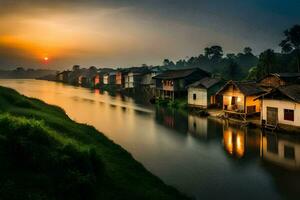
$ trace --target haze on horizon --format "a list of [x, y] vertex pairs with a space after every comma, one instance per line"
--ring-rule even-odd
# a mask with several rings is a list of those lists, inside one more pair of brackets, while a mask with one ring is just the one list
[[[198, 55], [203, 52], [204, 48], [211, 45], [221, 45], [226, 53], [237, 53], [247, 46], [253, 47], [255, 55], [268, 48], [279, 50], [278, 45], [283, 36], [282, 31], [299, 22], [300, 16], [300, 2], [296, 0], [246, 0], [242, 1], [228, 0], [211, 1], [199, 0], [167, 0], [163, 1], [155, 0], [92, 0], [88, 1], [74, 0], [0, 0], [0, 69], [14, 68], [18, 66], [36, 68], [66, 69], [75, 64], [86, 66], [116, 67], [137, 66], [145, 63], [151, 65], [161, 64], [164, 58], [175, 60]], [[44, 58], [49, 58], [46, 65]]]

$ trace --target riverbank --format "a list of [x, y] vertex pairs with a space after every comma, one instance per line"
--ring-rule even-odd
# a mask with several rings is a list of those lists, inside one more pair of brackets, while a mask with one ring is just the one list
[[127, 152], [100, 133], [94, 127], [76, 123], [69, 118], [61, 108], [48, 105], [39, 100], [25, 97], [11, 89], [0, 87], [0, 160], [1, 164], [0, 171], [1, 184], [0, 199], [124, 199], [188, 199], [175, 189], [166, 185], [159, 179], [150, 173]]

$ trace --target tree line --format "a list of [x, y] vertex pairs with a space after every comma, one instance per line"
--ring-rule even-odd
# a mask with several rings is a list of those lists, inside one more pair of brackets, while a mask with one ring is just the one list
[[256, 80], [270, 73], [296, 72], [300, 72], [300, 25], [294, 25], [294, 26], [284, 31], [284, 36], [281, 42], [278, 44], [281, 48], [281, 52], [276, 52], [272, 49], [268, 49], [264, 51], [257, 56], [252, 53], [251, 47], [245, 47], [241, 53], [234, 54], [230, 53], [225, 55], [222, 47], [218, 45], [211, 46], [204, 49], [204, 53], [198, 56], [185, 59], [181, 59], [175, 62], [165, 58], [161, 66], [162, 68], [173, 69], [198, 67], [211, 72], [225, 79], [242, 80]]

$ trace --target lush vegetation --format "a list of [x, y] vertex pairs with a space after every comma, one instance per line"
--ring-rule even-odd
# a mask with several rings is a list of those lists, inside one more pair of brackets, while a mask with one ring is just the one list
[[67, 117], [64, 111], [57, 107], [48, 105], [36, 99], [31, 99], [23, 96], [11, 89], [0, 87], [0, 199], [20, 200], [35, 199], [107, 199], [187, 199], [173, 188], [166, 185], [160, 180], [149, 172], [140, 164], [133, 159], [131, 155], [90, 126], [76, 123]]

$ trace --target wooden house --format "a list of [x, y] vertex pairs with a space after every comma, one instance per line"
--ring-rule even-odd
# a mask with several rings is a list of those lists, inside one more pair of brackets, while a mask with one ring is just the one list
[[155, 88], [155, 80], [152, 78], [160, 74], [160, 70], [157, 68], [153, 68], [148, 70], [143, 73], [142, 73], [141, 86], [148, 88]]
[[111, 85], [115, 85], [116, 83], [116, 72], [110, 72], [109, 75], [108, 80], [108, 84]]
[[99, 73], [98, 73], [94, 75], [93, 80], [93, 85], [94, 87], [98, 87], [99, 86], [101, 81], [100, 82], [100, 77]]
[[241, 117], [245, 120], [249, 114], [250, 115], [261, 112], [260, 111], [260, 101], [256, 101], [256, 98], [264, 93], [264, 89], [263, 91], [256, 83], [252, 82], [241, 82], [229, 81], [219, 90], [217, 94], [222, 95], [223, 99], [223, 110], [226, 116], [232, 115], [236, 115]]
[[125, 83], [124, 88], [127, 89], [139, 88], [141, 86], [142, 78], [143, 80], [143, 75], [149, 71], [149, 69], [145, 67], [138, 67], [134, 68], [131, 68], [128, 72], [124, 77], [124, 79]]
[[288, 126], [300, 128], [300, 85], [285, 85], [287, 86], [282, 86], [274, 89], [270, 92], [259, 97], [262, 107], [261, 118], [263, 125], [268, 127], [281, 128], [290, 127]]
[[99, 79], [100, 81], [99, 85], [101, 86], [107, 84], [108, 84], [109, 78], [109, 73], [114, 71], [114, 69], [110, 68], [102, 68], [100, 69], [99, 69], [97, 74], [99, 75]]
[[121, 87], [122, 86], [124, 85], [124, 76], [125, 74], [121, 72], [123, 71], [120, 70], [116, 72], [116, 78], [114, 79], [116, 79], [115, 83], [116, 85]]
[[213, 106], [221, 106], [222, 102], [222, 96], [218, 95], [216, 95], [216, 92], [220, 90], [220, 89], [223, 85], [223, 82], [220, 80], [222, 79], [206, 77], [188, 86], [188, 106], [191, 107], [207, 108]]
[[107, 73], [103, 75], [103, 85], [108, 85], [109, 83], [109, 73]]
[[260, 86], [267, 91], [269, 91], [273, 89], [273, 88], [277, 88], [281, 86], [292, 84], [299, 84], [300, 82], [300, 73], [275, 73], [267, 75], [260, 80], [259, 83]]
[[162, 73], [154, 77], [156, 86], [156, 97], [162, 98], [165, 99], [171, 99], [173, 100], [178, 97], [187, 95], [187, 86], [195, 82], [196, 81], [205, 77], [210, 77], [210, 73], [203, 70], [199, 68], [191, 68], [191, 69], [169, 70]]
[[69, 79], [69, 78], [71, 71], [63, 71], [59, 73], [56, 75], [56, 80], [59, 82], [68, 83]]
[[94, 87], [94, 78], [97, 73], [97, 70], [94, 68], [84, 69], [84, 68], [80, 70], [80, 73], [78, 77], [78, 85], [85, 87]]

